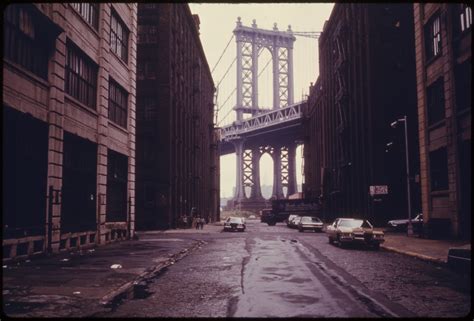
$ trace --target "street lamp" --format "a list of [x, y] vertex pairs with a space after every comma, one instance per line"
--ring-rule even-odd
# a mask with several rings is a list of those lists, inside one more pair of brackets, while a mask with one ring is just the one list
[[405, 141], [406, 167], [407, 192], [408, 196], [407, 200], [408, 202], [408, 218], [407, 235], [412, 237], [413, 233], [413, 228], [411, 218], [411, 202], [410, 183], [409, 160], [408, 144], [407, 123], [407, 119], [406, 114], [404, 117], [397, 120], [391, 123], [390, 125], [392, 128], [396, 128], [399, 122], [403, 122], [404, 124]]

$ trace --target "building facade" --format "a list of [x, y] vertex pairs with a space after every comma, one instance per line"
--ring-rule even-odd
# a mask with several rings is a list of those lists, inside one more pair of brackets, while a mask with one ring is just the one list
[[419, 136], [421, 172], [422, 204], [424, 216], [424, 224], [428, 235], [435, 237], [445, 232], [457, 238], [470, 239], [471, 232], [471, 92], [472, 66], [471, 62], [472, 48], [472, 6], [465, 4], [431, 3], [420, 4], [416, 3], [414, 7], [417, 89], [418, 98]]
[[9, 4], [4, 11], [3, 108], [3, 247], [4, 259], [26, 256], [47, 251], [52, 252], [81, 248], [128, 238], [134, 235], [135, 161], [135, 94], [137, 5], [125, 3], [50, 3], [44, 4]]
[[[394, 129], [389, 124], [407, 115], [410, 169], [412, 178], [411, 185], [412, 214], [420, 211], [419, 174], [416, 97], [415, 57], [413, 25], [413, 8], [411, 4], [342, 4], [336, 3], [319, 39], [320, 74], [315, 84], [311, 86], [307, 110], [305, 114], [304, 181], [303, 191], [306, 197], [312, 198], [319, 197], [323, 204], [322, 217], [328, 221], [343, 216], [367, 218], [375, 225], [384, 225], [388, 219], [408, 217], [405, 146], [403, 126]], [[371, 193], [371, 186], [382, 186], [379, 191], [384, 194]]]
[[211, 221], [219, 220], [219, 200], [217, 138], [213, 124], [214, 104], [214, 85], [208, 64], [199, 37], [199, 18], [191, 13], [188, 4], [165, 4], [139, 3], [138, 8], [138, 49], [137, 72], [137, 227], [141, 229], [156, 229], [177, 228], [180, 217], [190, 214], [192, 207], [196, 208], [199, 214]]

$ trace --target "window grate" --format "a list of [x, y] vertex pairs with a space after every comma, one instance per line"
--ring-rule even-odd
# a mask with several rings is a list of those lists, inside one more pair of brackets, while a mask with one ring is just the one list
[[110, 42], [111, 50], [116, 54], [126, 63], [128, 63], [128, 40], [129, 32], [124, 23], [121, 21], [116, 12], [112, 11], [111, 18], [111, 25]]
[[128, 94], [121, 86], [117, 84], [114, 80], [110, 79], [109, 84], [109, 102], [108, 115], [109, 119], [122, 127], [127, 128], [127, 106]]
[[65, 91], [70, 95], [92, 109], [96, 108], [97, 77], [98, 69], [96, 64], [75, 46], [70, 42], [67, 43], [67, 52], [65, 74]]
[[24, 6], [16, 4], [11, 4], [4, 10], [4, 58], [5, 58], [23, 67], [38, 76], [46, 80], [48, 77], [48, 56], [47, 43], [46, 39], [42, 38], [40, 32], [38, 32], [38, 22]]
[[84, 19], [84, 20], [96, 30], [98, 30], [99, 14], [99, 3], [71, 3], [71, 5]]

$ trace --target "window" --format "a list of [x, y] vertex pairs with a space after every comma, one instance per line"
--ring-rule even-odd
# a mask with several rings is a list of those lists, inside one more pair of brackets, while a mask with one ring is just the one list
[[447, 190], [449, 186], [448, 183], [448, 173], [447, 152], [445, 147], [436, 150], [429, 153], [430, 169], [431, 187], [431, 191]]
[[137, 79], [139, 80], [143, 80], [145, 79], [144, 72], [144, 68], [145, 66], [143, 61], [142, 60], [138, 60], [137, 63]]
[[108, 149], [107, 180], [107, 193], [106, 218], [108, 222], [125, 221], [127, 220], [127, 187], [128, 161], [128, 157], [112, 150]]
[[98, 68], [96, 64], [73, 44], [72, 42], [68, 42], [67, 45], [66, 61], [65, 76], [65, 91], [70, 95], [89, 107], [95, 109], [96, 105], [97, 79]]
[[125, 25], [114, 11], [112, 11], [111, 18], [111, 29], [110, 40], [111, 50], [121, 58], [124, 62], [128, 63], [128, 38], [129, 32], [125, 26]]
[[456, 107], [458, 111], [467, 109], [471, 108], [471, 94], [472, 72], [471, 59], [469, 59], [461, 64], [455, 66], [455, 81], [456, 103]]
[[426, 59], [429, 60], [440, 55], [441, 53], [441, 22], [439, 14], [437, 14], [425, 25], [425, 43]]
[[157, 66], [156, 62], [145, 62], [145, 78], [148, 79], [155, 79], [156, 77], [156, 72]]
[[30, 11], [24, 5], [16, 4], [9, 4], [4, 11], [4, 59], [7, 59], [25, 68], [43, 79], [47, 80], [48, 62], [48, 51], [46, 39], [40, 36], [46, 32], [38, 32], [39, 25], [35, 18], [32, 16]]
[[157, 27], [153, 25], [139, 25], [138, 28], [138, 43], [142, 44], [143, 43], [156, 43], [157, 41]]
[[151, 164], [155, 159], [155, 153], [156, 147], [157, 149], [156, 143], [154, 138], [150, 136], [145, 136], [143, 139], [143, 158], [145, 163]]
[[146, 208], [150, 208], [154, 207], [155, 203], [156, 193], [156, 189], [154, 185], [150, 183], [145, 183], [144, 186], [144, 207]]
[[472, 9], [470, 5], [466, 4], [460, 4], [460, 16], [459, 14], [461, 32], [463, 32], [471, 28], [472, 24]]
[[85, 21], [95, 29], [98, 30], [99, 12], [99, 3], [71, 3], [71, 5], [85, 20]]
[[150, 97], [146, 97], [144, 100], [144, 116], [146, 120], [151, 120], [156, 119], [157, 115], [157, 108], [156, 103], [154, 98]]
[[109, 99], [108, 118], [117, 124], [123, 127], [127, 127], [127, 109], [128, 93], [119, 85], [114, 81], [110, 78], [109, 85]]
[[444, 81], [442, 77], [441, 77], [432, 84], [427, 88], [427, 107], [428, 121], [428, 125], [431, 125], [445, 118], [444, 95]]

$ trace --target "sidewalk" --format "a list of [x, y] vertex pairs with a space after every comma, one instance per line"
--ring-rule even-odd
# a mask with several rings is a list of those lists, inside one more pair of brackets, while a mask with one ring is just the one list
[[466, 241], [450, 240], [439, 240], [425, 239], [415, 236], [409, 237], [404, 233], [385, 232], [385, 242], [381, 244], [381, 247], [388, 250], [416, 257], [420, 259], [426, 260], [437, 263], [446, 264], [448, 261], [448, 254], [450, 250], [456, 248], [456, 249], [461, 248], [470, 252], [470, 242]]
[[109, 310], [112, 306], [122, 299], [142, 295], [147, 283], [163, 269], [181, 259], [194, 250], [200, 248], [204, 241], [180, 239], [165, 239], [156, 237], [156, 232], [139, 234], [139, 241], [127, 241], [101, 246], [94, 249], [35, 258], [18, 262], [3, 263], [3, 286], [2, 309], [5, 314], [16, 317], [85, 317]]

